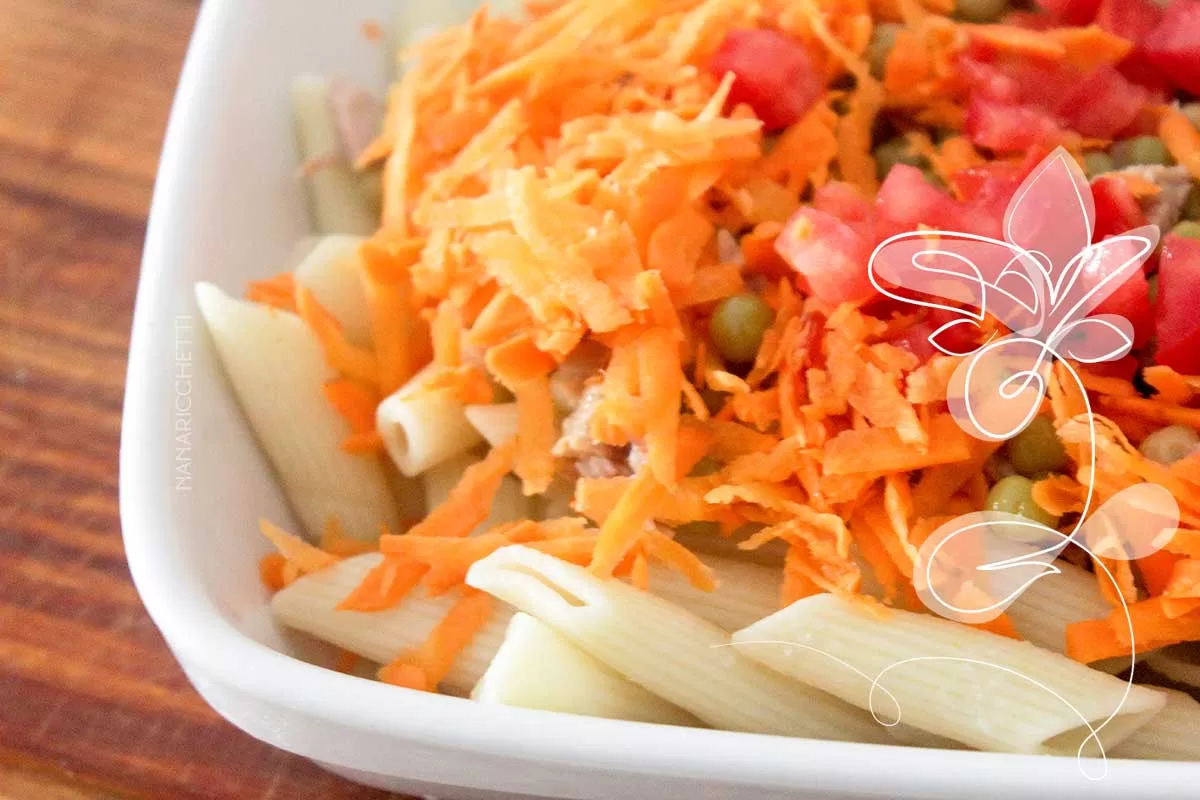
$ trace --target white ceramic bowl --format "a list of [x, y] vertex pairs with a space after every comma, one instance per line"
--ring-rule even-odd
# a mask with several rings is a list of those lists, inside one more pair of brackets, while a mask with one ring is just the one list
[[209, 0], [202, 9], [170, 122], [150, 222], [133, 331], [121, 450], [121, 513], [128, 559], [141, 598], [195, 687], [218, 712], [247, 733], [360, 781], [392, 790], [457, 798], [528, 796], [571, 798], [956, 798], [1010, 797], [1107, 798], [1194, 797], [1200, 766], [1112, 761], [1106, 780], [1084, 780], [1074, 760], [835, 743], [618, 722], [514, 709], [480, 707], [465, 700], [408, 691], [332, 672], [292, 656], [321, 657], [273, 626], [254, 565], [267, 547], [255, 531], [258, 517], [289, 518], [280, 495], [227, 390], [197, 317], [191, 285], [202, 278], [237, 291], [247, 278], [273, 274], [304, 229], [287, 108], [287, 87], [293, 75], [305, 71], [339, 73], [375, 86], [384, 83], [383, 48], [367, 43], [359, 28], [364, 18], [393, 19], [388, 0]]

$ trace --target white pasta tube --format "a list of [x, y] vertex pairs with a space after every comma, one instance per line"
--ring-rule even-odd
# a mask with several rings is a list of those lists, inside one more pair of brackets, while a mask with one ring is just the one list
[[886, 735], [868, 715], [826, 694], [787, 679], [738, 655], [730, 646], [730, 634], [678, 606], [616, 580], [600, 580], [586, 570], [522, 546], [505, 547], [473, 565], [468, 574], [467, 584], [489, 593], [548, 624], [584, 650], [642, 687], [691, 713], [714, 728], [842, 740], [882, 741]]
[[467, 419], [477, 432], [492, 446], [496, 446], [516, 437], [518, 426], [517, 406], [515, 402], [489, 405], [476, 405], [466, 406], [464, 411]]
[[[895, 719], [898, 713], [908, 725], [985, 750], [1025, 753], [1075, 754], [1090, 733], [1088, 725], [1098, 726], [1121, 706], [1119, 713], [1098, 732], [1107, 750], [1149, 720], [1165, 701], [1155, 690], [1134, 686], [1126, 697], [1126, 682], [1025, 642], [1019, 642], [928, 615], [890, 609], [882, 619], [831, 593], [810, 596], [733, 635], [739, 652], [801, 682], [822, 689], [861, 708], [873, 708], [881, 719]], [[1083, 753], [1097, 756], [1094, 742], [1089, 742]]]
[[430, 375], [428, 366], [394, 393], [382, 401], [376, 412], [377, 429], [393, 462], [405, 475], [415, 476], [482, 443], [483, 439], [466, 418], [463, 405], [450, 388], [422, 390], [422, 383]]
[[696, 588], [681, 574], [663, 569], [652, 570], [650, 580], [650, 592], [679, 606], [727, 631], [739, 630], [776, 611], [779, 607], [781, 574], [779, 570], [729, 559], [704, 557], [703, 561], [712, 569], [717, 586], [713, 592], [707, 592]]
[[1185, 643], [1152, 651], [1146, 657], [1147, 664], [1161, 675], [1178, 683], [1194, 687], [1200, 687], [1200, 644], [1192, 643]]
[[[407, 651], [420, 645], [450, 609], [456, 598], [454, 593], [431, 598], [419, 587], [395, 608], [372, 612], [340, 611], [335, 608], [383, 558], [380, 554], [372, 553], [343, 560], [324, 570], [302, 577], [275, 594], [271, 602], [272, 613], [279, 622], [381, 664], [390, 663]], [[467, 694], [481, 678], [502, 642], [512, 610], [502, 604], [497, 604], [490, 620], [460, 655], [443, 681], [443, 688], [461, 694]]]
[[293, 272], [297, 282], [311, 291], [314, 296], [340, 323], [347, 339], [355, 345], [368, 346], [371, 342], [370, 318], [364, 289], [360, 250], [364, 239], [356, 236], [332, 235], [319, 238]]
[[[1094, 575], [1065, 561], [1059, 560], [1054, 563], [1060, 574], [1045, 576], [1031, 583], [1005, 611], [1022, 638], [1039, 646], [1063, 654], [1066, 648], [1066, 629], [1070, 623], [1103, 617], [1113, 610], [1101, 593]], [[1119, 673], [1130, 666], [1130, 658], [1122, 657], [1092, 663], [1088, 667], [1112, 674]]]
[[337, 129], [331, 116], [329, 102], [329, 80], [309, 74], [296, 77], [291, 88], [292, 109], [301, 162], [313, 162], [305, 178], [315, 230], [319, 233], [369, 235], [379, 227], [379, 219], [369, 203], [358, 176], [345, 157]]
[[322, 383], [332, 376], [316, 338], [298, 316], [227, 296], [213, 284], [199, 283], [194, 292], [223, 367], [254, 432], [275, 469], [285, 495], [308, 536], [317, 538], [331, 517], [337, 519], [349, 535], [367, 539], [376, 538], [381, 524], [395, 527], [398, 522], [396, 503], [388, 485], [382, 461], [377, 457], [343, 452], [339, 444], [350, 433], [348, 425], [327, 403], [321, 392]]
[[287, 261], [287, 271], [295, 271], [301, 265], [322, 239], [323, 237], [312, 235], [301, 237], [294, 245]]
[[482, 703], [504, 705], [608, 718], [681, 725], [700, 726], [696, 718], [626, 679], [567, 640], [548, 626], [528, 615], [517, 612], [511, 619], [503, 643], [483, 677], [472, 692], [472, 699]]
[[1119, 744], [1111, 755], [1120, 758], [1137, 758], [1163, 760], [1200, 760], [1200, 703], [1184, 692], [1162, 689], [1157, 690], [1166, 696], [1165, 707], [1148, 722]]
[[[452, 489], [456, 486], [466, 469], [481, 459], [473, 452], [469, 452], [454, 457], [425, 471], [420, 478], [424, 486], [426, 512], [430, 512], [447, 499]], [[476, 528], [474, 532], [482, 532], [502, 523], [530, 518], [530, 500], [523, 494], [520, 482], [511, 475], [505, 475], [492, 501], [487, 519]]]

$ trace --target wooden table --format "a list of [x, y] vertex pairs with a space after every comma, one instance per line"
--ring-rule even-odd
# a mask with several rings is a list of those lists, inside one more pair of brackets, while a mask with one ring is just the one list
[[222, 721], [191, 689], [145, 612], [131, 584], [122, 549], [117, 505], [117, 459], [127, 345], [149, 199], [170, 102], [199, 4], [197, 0], [0, 0], [0, 800], [131, 798], [329, 800], [388, 796], [336, 779], [307, 762], [259, 743]]

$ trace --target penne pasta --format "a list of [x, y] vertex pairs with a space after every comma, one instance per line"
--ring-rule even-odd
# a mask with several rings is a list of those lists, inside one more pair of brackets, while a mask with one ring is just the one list
[[717, 728], [842, 740], [883, 741], [885, 733], [869, 716], [824, 693], [779, 676], [732, 651], [729, 633], [676, 605], [615, 580], [600, 580], [584, 569], [524, 547], [514, 546], [499, 550], [472, 566], [466, 582], [541, 620], [632, 681]]
[[504, 640], [486, 672], [471, 694], [472, 699], [485, 704], [496, 704], [609, 718], [679, 725], [701, 725], [696, 718], [626, 679], [606, 665], [589, 655], [545, 624], [526, 614], [516, 613], [509, 623]]
[[379, 216], [369, 202], [360, 177], [346, 159], [329, 107], [329, 80], [320, 76], [304, 75], [294, 79], [291, 89], [293, 119], [314, 228], [318, 233], [368, 235], [374, 232], [379, 224]]
[[330, 407], [321, 394], [321, 384], [331, 376], [315, 336], [296, 315], [230, 297], [214, 285], [203, 283], [196, 285], [196, 298], [225, 372], [253, 430], [278, 475], [283, 490], [305, 533], [315, 540], [332, 517], [338, 520], [349, 535], [370, 540], [377, 537], [380, 525], [397, 528], [399, 519], [395, 500], [389, 488], [382, 461], [376, 456], [345, 453], [339, 446], [350, 431], [344, 420]]
[[[420, 479], [424, 489], [425, 508], [431, 511], [447, 499], [451, 491], [458, 483], [466, 469], [480, 459], [474, 451], [456, 456], [425, 471]], [[529, 518], [531, 505], [528, 498], [522, 492], [520, 482], [511, 474], [503, 478], [492, 503], [488, 518], [474, 532], [482, 532], [499, 524]]]
[[464, 407], [467, 419], [477, 432], [492, 446], [496, 446], [516, 437], [518, 425], [517, 405], [515, 402], [489, 405], [473, 405]]
[[778, 571], [770, 571], [758, 565], [727, 559], [706, 556], [703, 560], [712, 570], [717, 584], [715, 591], [707, 592], [695, 587], [681, 574], [659, 569], [651, 574], [650, 593], [663, 598], [730, 632], [744, 628], [779, 609], [780, 577]]
[[[1101, 594], [1096, 577], [1087, 571], [1060, 559], [1054, 564], [1061, 574], [1045, 576], [1031, 583], [1005, 611], [1022, 638], [1057, 653], [1065, 652], [1067, 626], [1073, 622], [1104, 617], [1112, 611], [1112, 607]], [[1091, 668], [1114, 674], [1127, 669], [1131, 663], [1129, 658], [1115, 658], [1092, 663]]]
[[309, 289], [315, 297], [340, 323], [347, 339], [355, 345], [368, 346], [372, 341], [359, 250], [364, 240], [355, 236], [332, 235], [317, 238], [306, 256], [295, 268], [294, 275], [297, 283]]
[[1158, 691], [1165, 695], [1165, 706], [1147, 723], [1119, 744], [1111, 755], [1120, 758], [1136, 758], [1162, 760], [1200, 760], [1200, 702], [1184, 692], [1162, 689]]
[[[1108, 750], [1150, 719], [1164, 704], [1163, 697], [1150, 688], [1128, 687], [1125, 682], [1024, 642], [1019, 642], [927, 615], [889, 609], [883, 619], [847, 600], [828, 594], [817, 594], [801, 600], [732, 636], [740, 653], [808, 685], [820, 688], [863, 709], [873, 707], [881, 719], [895, 719], [898, 713], [907, 725], [984, 750], [1025, 753], [1075, 754], [1090, 733], [1087, 723], [1100, 727], [1098, 736]], [[1092, 741], [1082, 751], [1087, 755], [1098, 754]]]
[[1163, 676], [1177, 683], [1200, 688], [1200, 645], [1189, 642], [1152, 651], [1146, 655], [1146, 662], [1150, 667]]
[[[342, 560], [328, 568], [302, 577], [275, 594], [271, 602], [272, 615], [282, 624], [333, 644], [377, 663], [387, 664], [421, 644], [454, 603], [456, 593], [430, 598], [419, 588], [396, 607], [382, 611], [364, 612], [335, 610], [337, 606], [383, 558], [373, 553]], [[459, 694], [467, 694], [483, 675], [502, 642], [512, 610], [498, 604], [491, 619], [459, 656], [443, 682], [443, 688]]]
[[376, 413], [376, 426], [390, 457], [403, 474], [412, 477], [465, 452], [483, 442], [483, 438], [467, 420], [463, 405], [449, 388], [424, 390], [421, 383], [431, 374], [427, 368], [416, 375], [410, 381], [380, 403]]

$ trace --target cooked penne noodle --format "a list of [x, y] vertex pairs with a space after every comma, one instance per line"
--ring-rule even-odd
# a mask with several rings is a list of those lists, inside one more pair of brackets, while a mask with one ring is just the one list
[[651, 572], [650, 592], [686, 609], [690, 612], [730, 632], [741, 629], [776, 611], [779, 607], [780, 572], [769, 570], [758, 565], [727, 559], [705, 556], [702, 560], [712, 569], [717, 585], [716, 591], [708, 592], [696, 588], [683, 575], [662, 569]]
[[297, 283], [309, 289], [315, 297], [340, 323], [348, 340], [359, 346], [368, 346], [372, 341], [359, 252], [364, 239], [354, 236], [332, 235], [318, 237], [308, 254], [293, 271]]
[[381, 524], [396, 528], [399, 521], [395, 500], [388, 486], [383, 463], [377, 456], [345, 453], [339, 445], [350, 432], [347, 424], [324, 400], [320, 385], [331, 376], [315, 336], [296, 315], [230, 297], [213, 285], [202, 282], [195, 287], [197, 300], [225, 371], [254, 432], [277, 473], [284, 492], [308, 537], [316, 539], [331, 518], [336, 518], [350, 536], [374, 540]]
[[488, 405], [473, 405], [465, 407], [465, 413], [468, 420], [478, 433], [493, 447], [515, 438], [518, 426], [517, 407], [516, 402]]
[[716, 728], [855, 741], [884, 741], [885, 733], [869, 716], [824, 693], [788, 680], [742, 657], [729, 647], [730, 634], [679, 606], [615, 580], [600, 580], [584, 569], [521, 546], [506, 547], [471, 566], [466, 583], [491, 594], [546, 623], [622, 675]]
[[548, 626], [529, 615], [518, 613], [511, 618], [503, 643], [471, 695], [478, 702], [626, 720], [697, 726], [701, 724], [696, 718], [631, 682], [575, 645]]
[[311, 75], [301, 75], [294, 80], [291, 89], [292, 109], [301, 162], [315, 230], [322, 234], [344, 234], [369, 235], [378, 228], [379, 218], [363, 190], [360, 177], [346, 159], [329, 108], [329, 82], [327, 78]]
[[[425, 471], [420, 478], [424, 488], [425, 508], [431, 511], [447, 499], [451, 490], [457, 485], [465, 470], [480, 459], [474, 452], [468, 452], [454, 457]], [[529, 518], [531, 505], [528, 498], [522, 492], [520, 482], [511, 474], [503, 478], [491, 505], [489, 516], [475, 531], [482, 532], [499, 524]]]
[[1164, 677], [1181, 684], [1200, 688], [1200, 645], [1189, 642], [1152, 651], [1146, 655], [1146, 661], [1149, 666]]
[[421, 386], [430, 373], [426, 367], [406, 384], [381, 402], [376, 412], [377, 429], [393, 462], [405, 475], [414, 476], [480, 444], [484, 440], [466, 418], [463, 405], [450, 388], [426, 390]]
[[301, 237], [294, 245], [288, 259], [287, 266], [287, 271], [295, 271], [305, 260], [312, 252], [321, 241], [323, 237], [312, 235]]
[[1151, 720], [1133, 733], [1116, 747], [1112, 755], [1119, 758], [1136, 758], [1162, 760], [1200, 760], [1200, 702], [1184, 692], [1159, 689], [1166, 699], [1164, 708], [1153, 716]]
[[1137, 729], [1112, 752], [1116, 758], [1150, 758], [1172, 762], [1193, 762], [1200, 758], [1200, 704], [1189, 694], [1161, 687], [1159, 691], [1166, 695], [1166, 705], [1143, 726]]
[[[1057, 653], [1065, 653], [1067, 626], [1073, 622], [1104, 617], [1112, 611], [1112, 607], [1104, 598], [1097, 584], [1096, 576], [1063, 560], [1058, 560], [1054, 562], [1061, 574], [1042, 577], [1030, 584], [1008, 608], [1006, 612], [1020, 636], [1026, 640]], [[1091, 668], [1114, 674], [1127, 669], [1131, 663], [1129, 658], [1113, 658], [1089, 664]]]
[[[1097, 734], [1108, 750], [1146, 722], [1163, 706], [1164, 698], [1151, 689], [1133, 686], [1126, 697], [1126, 682], [1040, 648], [927, 615], [889, 609], [883, 619], [843, 598], [823, 593], [803, 599], [732, 636], [739, 652], [799, 681], [824, 690], [863, 709], [873, 707], [881, 719], [894, 719], [899, 714], [905, 724], [985, 750], [1025, 753], [1075, 754], [1090, 732], [1086, 724], [1100, 725], [1111, 713], [1118, 712]], [[1094, 742], [1087, 743], [1084, 755], [1098, 755]]]
[[[419, 587], [395, 608], [372, 612], [340, 611], [335, 608], [383, 557], [373, 553], [346, 559], [326, 569], [300, 578], [274, 595], [270, 605], [275, 618], [285, 625], [331, 643], [377, 663], [387, 664], [421, 644], [454, 603], [456, 592], [431, 598]], [[512, 610], [498, 603], [491, 619], [458, 657], [443, 682], [443, 688], [462, 694], [468, 693], [483, 675], [502, 642]]]

